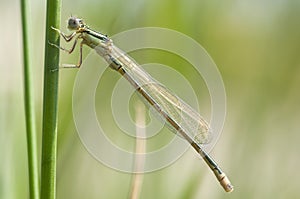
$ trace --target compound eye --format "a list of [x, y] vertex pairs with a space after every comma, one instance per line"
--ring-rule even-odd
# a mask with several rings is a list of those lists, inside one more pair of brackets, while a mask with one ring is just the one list
[[72, 19], [70, 19], [68, 25], [70, 27], [75, 27], [76, 25], [76, 20]]

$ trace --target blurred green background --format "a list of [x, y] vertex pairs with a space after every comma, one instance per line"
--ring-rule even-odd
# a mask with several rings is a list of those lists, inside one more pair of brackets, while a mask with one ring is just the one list
[[[234, 193], [226, 194], [206, 166], [192, 149], [172, 165], [156, 172], [145, 174], [140, 198], [300, 198], [298, 167], [299, 163], [300, 137], [300, 95], [299, 91], [300, 81], [300, 1], [291, 0], [263, 1], [218, 1], [214, 0], [206, 1], [189, 0], [183, 1], [167, 0], [163, 1], [103, 0], [76, 1], [64, 0], [62, 4], [62, 29], [65, 30], [65, 20], [72, 14], [84, 18], [89, 25], [102, 32], [109, 35], [133, 28], [151, 26], [174, 29], [192, 37], [206, 49], [217, 65], [223, 78], [227, 95], [227, 115], [223, 131], [217, 144], [211, 153], [230, 178], [235, 187]], [[21, 35], [20, 6], [18, 0], [6, 1], [1, 0], [1, 48], [0, 121], [0, 198], [6, 199], [15, 198], [26, 198], [28, 194], [28, 181], [23, 96], [23, 81]], [[85, 149], [78, 138], [72, 116], [72, 89], [77, 70], [61, 70], [60, 75], [57, 183], [57, 198], [127, 198], [130, 187], [131, 175], [110, 169], [96, 161]], [[44, 46], [45, 26], [45, 1], [32, 0], [30, 4], [31, 49], [34, 55], [32, 62], [35, 89], [37, 124], [39, 147], [41, 147], [41, 130]], [[169, 66], [173, 66], [188, 77], [190, 71], [185, 71], [176, 59], [166, 59], [164, 53], [153, 53], [152, 61], [165, 60]], [[199, 96], [200, 105], [210, 105], [209, 96], [201, 94], [201, 89], [194, 89]], [[77, 62], [77, 54], [69, 56], [62, 54], [62, 63]], [[118, 74], [107, 70], [107, 77], [119, 78]], [[138, 61], [147, 63], [147, 56], [141, 57], [135, 56]], [[206, 118], [210, 115], [208, 107], [204, 112]], [[85, 47], [85, 55], [90, 51]]]

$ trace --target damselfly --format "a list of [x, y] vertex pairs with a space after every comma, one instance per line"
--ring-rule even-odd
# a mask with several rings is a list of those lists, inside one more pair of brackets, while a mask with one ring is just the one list
[[112, 41], [108, 36], [90, 29], [83, 21], [84, 20], [74, 17], [70, 17], [68, 20], [68, 29], [75, 32], [69, 35], [66, 35], [58, 29], [51, 27], [61, 35], [66, 42], [75, 41], [69, 50], [51, 43], [50, 44], [61, 49], [71, 54], [75, 48], [78, 41], [80, 41], [80, 57], [77, 65], [65, 65], [62, 67], [71, 68], [79, 68], [82, 63], [82, 49], [83, 45], [87, 45], [96, 51], [101, 56], [104, 58], [111, 68], [117, 71], [129, 81], [130, 83], [147, 102], [151, 106], [156, 110], [167, 123], [169, 128], [185, 139], [196, 151], [204, 160], [213, 172], [220, 183], [227, 193], [233, 191], [233, 187], [225, 174], [211, 157], [203, 150], [201, 145], [209, 141], [210, 129], [208, 124], [196, 111], [154, 79], [146, 72], [131, 58], [114, 45]]

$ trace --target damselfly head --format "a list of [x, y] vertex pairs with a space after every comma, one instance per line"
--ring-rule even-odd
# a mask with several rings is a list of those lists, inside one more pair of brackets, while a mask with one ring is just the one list
[[82, 19], [72, 16], [68, 19], [68, 24], [67, 28], [70, 30], [76, 30], [80, 28], [83, 28], [85, 26]]

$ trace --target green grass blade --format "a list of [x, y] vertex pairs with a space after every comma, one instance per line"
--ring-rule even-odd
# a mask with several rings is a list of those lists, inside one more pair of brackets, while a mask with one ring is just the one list
[[59, 28], [60, 24], [60, 7], [61, 5], [60, 0], [48, 0], [47, 3], [46, 30], [45, 46], [44, 87], [43, 112], [43, 125], [42, 148], [41, 188], [41, 197], [44, 199], [54, 199], [56, 194], [56, 165], [57, 143], [57, 115], [58, 93], [58, 82], [59, 60], [59, 49], [52, 46], [47, 42], [50, 42], [59, 45], [59, 35], [55, 31], [51, 30], [51, 26]]
[[37, 150], [36, 125], [35, 127], [36, 118], [35, 120], [35, 114], [33, 94], [33, 90], [30, 68], [30, 58], [28, 30], [27, 17], [28, 8], [26, 0], [21, 0], [21, 15], [22, 25], [23, 47], [23, 54], [24, 76], [24, 91], [25, 113], [27, 141], [28, 164], [29, 180], [29, 194], [31, 199], [39, 199], [39, 180]]

